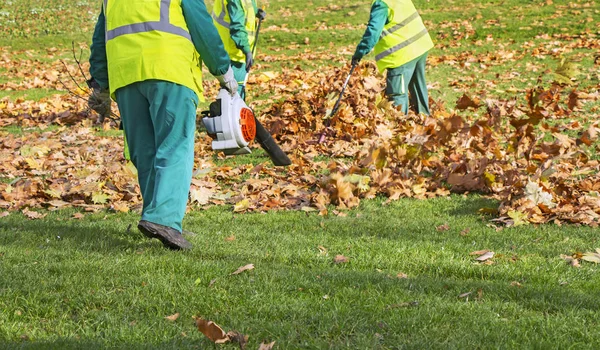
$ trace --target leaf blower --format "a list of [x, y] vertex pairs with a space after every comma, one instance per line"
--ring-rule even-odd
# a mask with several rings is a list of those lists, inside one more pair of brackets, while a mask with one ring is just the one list
[[227, 155], [238, 155], [252, 153], [248, 146], [252, 140], [256, 138], [256, 122], [254, 113], [237, 93], [231, 96], [227, 90], [221, 89], [217, 96], [217, 100], [211, 103], [208, 110], [201, 113], [203, 117], [202, 120], [208, 134], [213, 138], [212, 145], [212, 149], [216, 151], [222, 151]]

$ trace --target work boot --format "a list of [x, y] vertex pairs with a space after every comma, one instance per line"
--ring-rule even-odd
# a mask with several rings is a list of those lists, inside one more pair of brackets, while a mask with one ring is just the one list
[[165, 247], [170, 249], [177, 250], [183, 250], [192, 248], [192, 244], [185, 239], [180, 232], [170, 227], [158, 224], [153, 223], [145, 220], [141, 220], [138, 224], [138, 229], [146, 236], [150, 238], [155, 238], [161, 241]]

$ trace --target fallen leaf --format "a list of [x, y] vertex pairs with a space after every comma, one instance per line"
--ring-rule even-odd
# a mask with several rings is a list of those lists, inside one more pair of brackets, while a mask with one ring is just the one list
[[176, 313], [169, 316], [166, 316], [165, 319], [166, 319], [173, 322], [177, 320], [180, 316], [180, 313]]
[[27, 218], [32, 219], [39, 219], [43, 218], [48, 214], [43, 214], [38, 212], [32, 211], [28, 210], [30, 209], [25, 208], [22, 212]]
[[226, 236], [225, 241], [231, 242], [237, 239], [236, 238], [234, 235], [232, 235], [227, 237]]
[[436, 230], [439, 232], [446, 231], [450, 229], [449, 225], [446, 223], [442, 225], [436, 227]]
[[582, 260], [595, 263], [600, 263], [600, 248], [596, 248], [596, 252], [587, 252], [582, 255], [581, 260]]
[[236, 275], [241, 273], [245, 271], [254, 269], [254, 264], [248, 264], [246, 265], [241, 267], [237, 269], [237, 270], [230, 274], [231, 275]]
[[196, 325], [199, 331], [203, 333], [207, 338], [217, 344], [222, 344], [230, 341], [230, 339], [220, 326], [215, 323], [211, 321], [208, 321], [198, 317], [194, 317]]
[[319, 251], [319, 255], [324, 256], [328, 254], [328, 252], [327, 248], [324, 247], [320, 245], [318, 247]]
[[229, 331], [228, 333], [227, 331], [227, 336], [230, 340], [232, 342], [237, 343], [239, 344], [240, 350], [245, 350], [247, 345], [248, 339], [249, 337], [240, 333], [236, 331]]
[[468, 297], [471, 293], [472, 295], [472, 291], [464, 293], [463, 293], [458, 296], [459, 298], [463, 298]]
[[233, 211], [237, 213], [238, 212], [242, 212], [250, 208], [250, 201], [246, 198], [238, 202], [234, 205], [234, 209]]
[[479, 256], [485, 254], [489, 252], [489, 250], [485, 249], [487, 250], [482, 250], [474, 251], [468, 254], [471, 255], [477, 255]]
[[258, 350], [269, 350], [273, 349], [275, 342], [275, 341], [268, 343], [267, 343], [263, 341], [260, 345]]
[[491, 251], [489, 251], [485, 253], [476, 258], [475, 260], [482, 262], [486, 261], [492, 258], [494, 258], [493, 257], [495, 253]]
[[400, 279], [407, 279], [408, 277], [408, 275], [402, 272], [399, 273], [395, 276]]
[[349, 262], [349, 258], [342, 255], [336, 255], [334, 259], [334, 262], [337, 264], [345, 263]]
[[581, 267], [578, 259], [572, 256], [561, 254], [560, 257], [565, 260], [568, 264], [574, 267]]
[[72, 217], [75, 219], [81, 219], [85, 217], [85, 215], [81, 213], [77, 212], [79, 213], [74, 213]]

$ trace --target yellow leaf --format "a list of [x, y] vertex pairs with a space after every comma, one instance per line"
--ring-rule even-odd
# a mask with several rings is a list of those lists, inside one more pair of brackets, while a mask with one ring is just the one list
[[250, 208], [250, 203], [248, 199], [243, 199], [234, 205], [234, 212], [242, 212]]

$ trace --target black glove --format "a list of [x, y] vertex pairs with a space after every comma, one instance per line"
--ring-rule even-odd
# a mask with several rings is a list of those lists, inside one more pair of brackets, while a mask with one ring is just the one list
[[353, 56], [351, 61], [351, 65], [353, 66], [357, 66], [359, 63], [361, 59], [362, 58], [356, 57], [358, 56]]
[[252, 67], [254, 63], [253, 56], [251, 51], [250, 51], [246, 53], [245, 52], [246, 58], [245, 62], [246, 68], [246, 72], [249, 72]]
[[93, 78], [87, 81], [88, 86], [91, 88], [92, 92], [88, 99], [88, 107], [99, 114], [98, 122], [103, 122], [105, 118], [109, 116], [111, 112], [111, 102], [110, 93], [108, 89], [102, 88]]
[[262, 9], [258, 9], [257, 14], [256, 12], [256, 17], [260, 20], [264, 20], [266, 17], [266, 12]]

